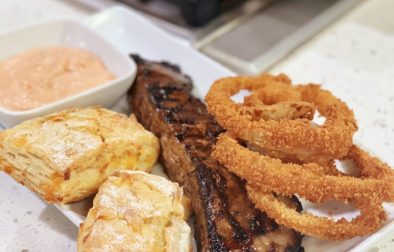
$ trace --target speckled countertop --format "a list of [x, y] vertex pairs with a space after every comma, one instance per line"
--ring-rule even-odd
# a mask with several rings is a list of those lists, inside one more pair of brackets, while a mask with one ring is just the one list
[[[354, 109], [360, 130], [355, 136], [355, 142], [393, 166], [394, 160], [394, 0], [370, 0], [360, 1], [360, 5], [274, 67], [270, 71], [275, 73], [286, 72], [296, 82], [312, 82], [321, 83], [346, 102]], [[1, 214], [0, 223], [0, 251], [14, 252], [12, 251], [76, 251], [76, 237], [79, 230], [54, 207], [46, 204], [35, 195], [22, 186], [16, 183], [5, 174], [0, 173], [0, 210]], [[44, 20], [61, 17], [74, 17], [83, 19], [93, 12], [72, 1], [48, 0], [1, 0], [0, 15], [0, 30]], [[394, 233], [387, 236], [373, 247], [369, 251], [394, 251]]]

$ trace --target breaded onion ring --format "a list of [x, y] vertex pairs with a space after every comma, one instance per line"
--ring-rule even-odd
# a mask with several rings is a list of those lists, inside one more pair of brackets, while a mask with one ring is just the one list
[[343, 218], [337, 221], [331, 219], [327, 217], [319, 217], [306, 212], [300, 213], [288, 207], [277, 199], [268, 189], [264, 190], [255, 188], [249, 185], [246, 186], [249, 197], [256, 206], [267, 214], [267, 216], [275, 220], [278, 224], [286, 226], [304, 234], [317, 237], [321, 239], [330, 240], [338, 240], [349, 239], [358, 236], [363, 236], [375, 231], [382, 226], [383, 223], [386, 219], [386, 214], [379, 201], [363, 200], [355, 201], [354, 203], [361, 213], [357, 217], [350, 221]]
[[[286, 154], [276, 151], [268, 151], [266, 150], [253, 145], [252, 143], [247, 143], [246, 147], [251, 150], [267, 156], [279, 159], [284, 163], [303, 164], [303, 163], [294, 156], [284, 155]], [[317, 163], [324, 168], [325, 172], [325, 174], [330, 175], [344, 176], [348, 176], [348, 174], [344, 173], [336, 168], [335, 160], [327, 160], [323, 161], [322, 159], [322, 163]]]
[[315, 107], [311, 104], [306, 102], [298, 101], [288, 101], [272, 105], [256, 104], [252, 105], [250, 102], [248, 106], [244, 106], [240, 108], [239, 113], [240, 115], [244, 115], [250, 117], [252, 121], [267, 120], [275, 120], [288, 119], [292, 120], [301, 118], [305, 118], [309, 120], [313, 119], [313, 116], [315, 112]]
[[356, 165], [360, 168], [360, 177], [368, 177], [380, 179], [392, 179], [394, 188], [394, 170], [387, 164], [375, 157], [371, 157], [368, 153], [358, 147], [353, 145], [349, 152], [348, 157], [353, 160]]
[[252, 120], [270, 120], [306, 118], [312, 120], [315, 113], [315, 107], [313, 104], [306, 102], [302, 102], [301, 95], [298, 91], [291, 87], [291, 83], [289, 79], [285, 79], [286, 75], [280, 75], [277, 77], [269, 75], [263, 75], [259, 78], [265, 78], [270, 85], [263, 86], [244, 98], [243, 106], [240, 109], [240, 113], [248, 113], [252, 116]]
[[243, 104], [248, 106], [258, 104], [272, 105], [277, 103], [289, 101], [301, 101], [301, 94], [292, 86], [288, 83], [283, 83], [276, 80], [275, 76], [263, 75], [259, 77], [268, 79], [265, 81], [269, 81], [270, 85], [261, 86], [259, 89], [255, 90], [249, 95], [244, 98], [244, 102]]
[[[342, 201], [368, 199], [378, 199], [382, 201], [392, 201], [394, 198], [394, 189], [392, 175], [385, 178], [369, 177], [359, 178], [348, 176], [335, 176], [326, 174], [326, 168], [314, 163], [303, 164], [303, 165], [289, 163], [285, 164], [281, 160], [261, 155], [244, 147], [225, 133], [220, 135], [212, 155], [229, 170], [246, 181], [255, 188], [262, 186], [270, 188], [274, 192], [283, 195], [290, 196], [296, 194], [312, 202], [317, 203], [333, 199]], [[358, 147], [352, 147], [350, 155], [356, 163], [360, 161], [364, 163], [360, 167], [361, 174], [365, 173], [365, 167], [375, 167], [380, 166], [388, 175], [394, 172], [388, 167], [381, 167], [382, 163], [373, 158], [368, 158], [369, 154], [359, 151]], [[367, 170], [367, 175], [371, 175], [371, 171]]]
[[[293, 86], [286, 84], [279, 84], [275, 77], [267, 75], [252, 77], [234, 77], [224, 78], [217, 81], [212, 85], [205, 99], [207, 103], [208, 111], [214, 115], [219, 124], [233, 135], [246, 141], [269, 151], [279, 151], [285, 155], [296, 156], [298, 160], [305, 162], [312, 162], [323, 163], [329, 160], [345, 157], [352, 145], [352, 137], [357, 127], [353, 112], [347, 107], [347, 105], [335, 97], [329, 92], [321, 89], [320, 86], [312, 84], [301, 86]], [[323, 126], [314, 125], [308, 120], [303, 118], [297, 119], [264, 120], [264, 118], [259, 118], [249, 113], [244, 113], [245, 105], [238, 104], [232, 101], [231, 97], [240, 91], [245, 89], [253, 92], [263, 88], [275, 88], [276, 85], [287, 85], [287, 89], [292, 89], [300, 93], [301, 100], [308, 103], [313, 103], [321, 114], [327, 118]]]

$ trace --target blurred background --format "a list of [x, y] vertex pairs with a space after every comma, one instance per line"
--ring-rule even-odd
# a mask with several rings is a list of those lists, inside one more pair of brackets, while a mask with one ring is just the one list
[[[139, 11], [153, 20], [160, 26], [172, 33], [182, 37], [204, 53], [225, 64], [234, 70], [241, 73], [257, 73], [268, 68], [291, 51], [355, 6], [361, 0], [229, 0], [117, 0]], [[103, 9], [116, 3], [111, 0], [78, 0], [78, 2], [97, 9]]]

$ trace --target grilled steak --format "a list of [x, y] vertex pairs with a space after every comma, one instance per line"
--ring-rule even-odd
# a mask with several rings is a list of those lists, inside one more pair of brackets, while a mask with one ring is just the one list
[[[129, 103], [133, 112], [142, 124], [160, 138], [162, 148], [160, 160], [171, 180], [175, 181], [182, 185], [186, 193], [192, 200], [192, 204], [196, 217], [196, 232], [199, 251], [302, 251], [301, 242], [302, 236], [293, 230], [279, 225], [256, 208], [248, 198], [242, 181], [211, 157], [211, 152], [217, 136], [223, 131], [213, 118], [208, 114], [204, 103], [192, 95], [193, 84], [190, 78], [183, 75], [178, 67], [165, 62], [156, 63], [146, 61], [137, 56], [132, 56], [139, 66], [136, 80], [129, 94]], [[300, 209], [299, 201], [295, 198], [289, 201], [294, 208]]]

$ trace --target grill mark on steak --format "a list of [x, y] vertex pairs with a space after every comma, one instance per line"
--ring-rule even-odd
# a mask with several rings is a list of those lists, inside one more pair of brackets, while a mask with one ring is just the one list
[[[136, 80], [128, 95], [131, 109], [142, 124], [160, 138], [162, 148], [160, 157], [160, 161], [171, 180], [175, 181], [184, 187], [185, 192], [191, 199], [196, 218], [196, 232], [199, 250], [220, 252], [233, 251], [302, 251], [301, 242], [302, 236], [293, 230], [278, 225], [255, 207], [248, 198], [242, 181], [211, 157], [211, 152], [217, 137], [223, 130], [208, 113], [205, 104], [199, 99], [192, 95], [193, 84], [190, 78], [182, 74], [180, 68], [165, 62], [149, 62], [133, 54], [133, 57], [139, 67]], [[294, 197], [292, 201], [295, 208], [299, 208], [301, 203]]]

